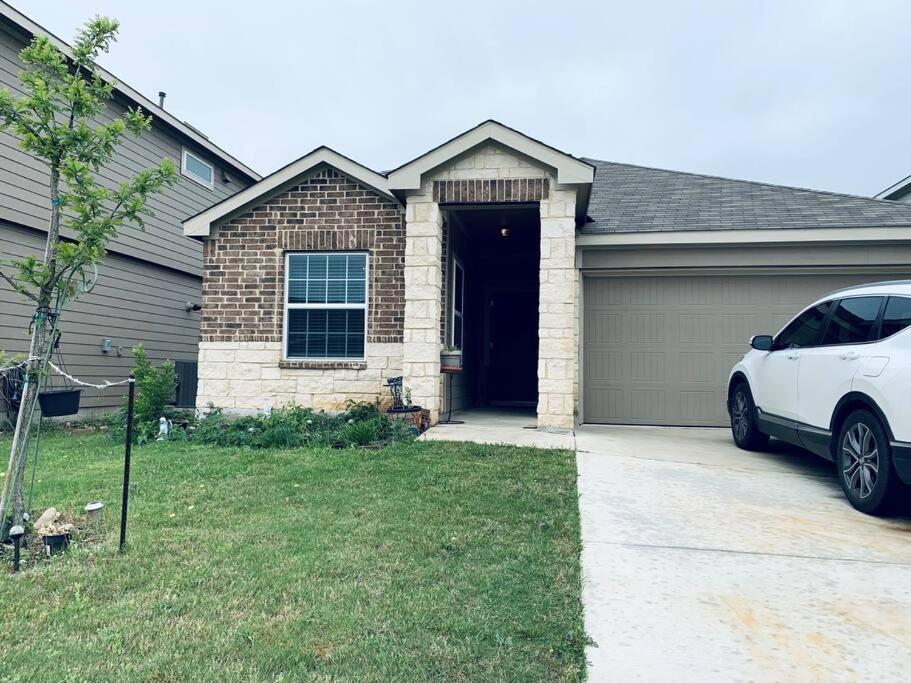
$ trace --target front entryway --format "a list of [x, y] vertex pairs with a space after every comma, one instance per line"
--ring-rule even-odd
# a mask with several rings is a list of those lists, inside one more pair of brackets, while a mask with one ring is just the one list
[[527, 287], [518, 289], [491, 289], [487, 297], [487, 345], [489, 356], [485, 387], [486, 403], [495, 406], [523, 406], [534, 407], [537, 402], [537, 376], [536, 372], [538, 345], [538, 306], [537, 287]]
[[731, 369], [748, 349], [748, 341], [753, 334], [774, 333], [817, 298], [831, 291], [855, 284], [908, 277], [899, 273], [865, 273], [834, 269], [823, 273], [795, 273], [791, 271], [713, 274], [697, 270], [667, 274], [585, 276], [583, 290], [583, 421], [589, 423], [702, 426], [727, 425], [726, 402], [727, 381]]
[[463, 372], [446, 377], [449, 383], [442, 409], [448, 416], [450, 396], [453, 410], [490, 406], [524, 408], [534, 412], [538, 399], [538, 332], [540, 233], [539, 211], [536, 205], [508, 207], [470, 207], [446, 208], [443, 294], [444, 302], [443, 345], [462, 350]]

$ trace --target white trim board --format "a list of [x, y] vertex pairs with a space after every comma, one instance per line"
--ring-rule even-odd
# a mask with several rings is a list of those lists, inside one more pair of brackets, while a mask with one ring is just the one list
[[844, 243], [883, 242], [911, 242], [911, 226], [903, 227], [862, 228], [858, 227], [790, 229], [762, 229], [750, 230], [742, 229], [689, 231], [633, 232], [625, 233], [582, 234], [576, 236], [576, 247], [652, 246], [685, 245], [702, 246], [744, 244]]
[[420, 189], [422, 175], [487, 141], [495, 141], [545, 165], [556, 170], [558, 184], [592, 184], [595, 168], [589, 164], [538, 141], [495, 121], [488, 120], [392, 171], [388, 175], [388, 186], [391, 191], [403, 191]]

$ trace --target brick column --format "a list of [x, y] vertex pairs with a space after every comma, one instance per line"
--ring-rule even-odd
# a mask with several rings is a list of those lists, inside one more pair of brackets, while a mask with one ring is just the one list
[[554, 189], [548, 199], [541, 201], [541, 235], [539, 317], [538, 398], [538, 428], [571, 429], [574, 425], [574, 384], [576, 352], [574, 328], [576, 324], [576, 276], [574, 260], [575, 248], [575, 191]]
[[441, 258], [442, 238], [442, 215], [437, 203], [433, 201], [429, 183], [424, 192], [408, 197], [406, 207], [405, 282], [405, 307], [403, 345], [403, 372], [405, 386], [411, 390], [412, 402], [431, 411], [431, 423], [437, 423], [441, 403], [440, 354], [441, 348], [440, 335], [442, 280]]

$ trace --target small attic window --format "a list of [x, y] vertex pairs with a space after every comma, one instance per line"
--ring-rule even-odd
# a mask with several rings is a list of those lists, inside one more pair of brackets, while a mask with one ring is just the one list
[[214, 186], [214, 167], [210, 164], [188, 150], [185, 147], [182, 152], [182, 158], [181, 171], [183, 175], [198, 183], [207, 187], [212, 190]]

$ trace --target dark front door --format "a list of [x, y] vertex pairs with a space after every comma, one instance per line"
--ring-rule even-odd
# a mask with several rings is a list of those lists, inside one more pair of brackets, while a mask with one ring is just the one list
[[497, 291], [490, 293], [488, 301], [488, 337], [487, 398], [489, 403], [512, 404], [537, 404], [538, 310], [537, 291]]

